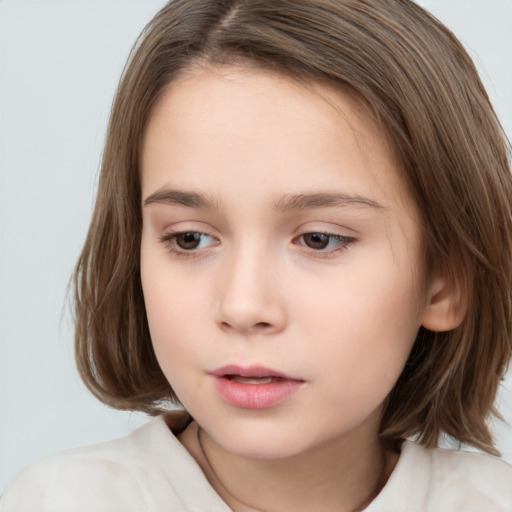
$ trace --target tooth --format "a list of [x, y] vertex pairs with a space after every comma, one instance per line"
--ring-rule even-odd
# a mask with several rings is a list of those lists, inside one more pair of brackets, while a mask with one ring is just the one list
[[277, 377], [251, 377], [233, 376], [230, 380], [240, 383], [245, 384], [269, 384], [277, 381]]

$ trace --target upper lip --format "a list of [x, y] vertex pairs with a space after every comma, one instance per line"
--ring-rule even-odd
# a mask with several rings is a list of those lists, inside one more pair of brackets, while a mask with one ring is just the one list
[[230, 365], [226, 365], [209, 372], [210, 374], [218, 377], [222, 377], [228, 375], [234, 375], [244, 377], [277, 377], [288, 380], [304, 381], [304, 380], [264, 366], [258, 365], [248, 366]]

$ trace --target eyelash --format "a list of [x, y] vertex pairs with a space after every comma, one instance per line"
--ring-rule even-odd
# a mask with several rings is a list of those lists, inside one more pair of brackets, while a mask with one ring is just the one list
[[214, 238], [206, 233], [197, 231], [190, 231], [182, 231], [172, 232], [165, 234], [159, 238], [160, 242], [163, 243], [166, 248], [166, 250], [174, 255], [185, 258], [189, 257], [194, 257], [198, 256], [198, 250], [196, 249], [188, 250], [180, 248], [176, 243], [176, 238], [181, 235], [185, 235], [189, 234], [198, 235]]
[[[331, 256], [339, 251], [347, 250], [356, 240], [355, 238], [327, 232], [317, 231], [313, 231], [304, 233], [294, 239], [295, 244], [306, 248], [312, 254], [316, 257], [327, 257]], [[215, 238], [206, 233], [197, 231], [178, 231], [165, 234], [158, 240], [165, 245], [167, 251], [179, 257], [187, 258], [198, 257], [200, 249], [195, 248], [189, 250], [181, 248], [176, 244], [176, 238], [181, 235], [185, 235], [189, 234]], [[328, 249], [314, 249], [298, 241], [309, 235], [320, 235], [328, 238], [330, 243], [333, 239], [339, 243], [335, 247]], [[211, 244], [215, 246], [216, 244]]]
[[295, 239], [296, 240], [304, 239], [303, 238], [308, 235], [320, 235], [328, 238], [330, 243], [333, 239], [339, 243], [332, 248], [328, 249], [319, 249], [317, 250], [302, 244], [301, 245], [309, 250], [313, 254], [317, 257], [327, 257], [331, 256], [340, 251], [344, 251], [348, 249], [356, 240], [355, 238], [337, 234], [327, 232], [317, 231], [310, 232], [304, 233]]

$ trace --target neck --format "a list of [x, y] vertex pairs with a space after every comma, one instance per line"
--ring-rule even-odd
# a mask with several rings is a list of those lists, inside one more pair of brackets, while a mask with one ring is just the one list
[[194, 424], [179, 438], [199, 464], [213, 488], [235, 512], [263, 511], [268, 512], [310, 511], [327, 512], [353, 512], [364, 509], [375, 497], [384, 485], [396, 462], [398, 455], [384, 452], [376, 435], [370, 441], [360, 444], [351, 439], [336, 440], [297, 455], [277, 460], [246, 458], [225, 451], [204, 431]]

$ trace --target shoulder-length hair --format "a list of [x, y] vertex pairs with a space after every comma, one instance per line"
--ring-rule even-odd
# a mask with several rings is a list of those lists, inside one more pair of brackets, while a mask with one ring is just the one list
[[75, 272], [76, 353], [80, 374], [93, 394], [105, 403], [116, 408], [157, 413], [166, 402], [178, 401], [157, 363], [149, 334], [140, 279], [141, 198], [139, 163], [142, 136], [153, 106], [171, 82], [196, 63], [228, 64], [247, 63], [309, 83], [328, 85], [357, 96], [379, 123], [393, 144], [401, 169], [422, 216], [427, 271], [442, 269], [463, 285], [470, 306], [462, 325], [449, 332], [431, 332], [421, 327], [405, 369], [385, 403], [380, 437], [387, 446], [395, 446], [401, 439], [414, 434], [425, 446], [435, 446], [442, 432], [460, 441], [496, 454], [486, 420], [489, 414], [498, 414], [493, 405], [496, 393], [512, 353], [511, 283], [512, 279], [512, 189], [508, 144], [470, 57], [447, 27], [409, 0], [175, 0], [168, 3], [146, 27], [134, 48], [120, 82], [111, 113], [96, 203], [88, 235]]

